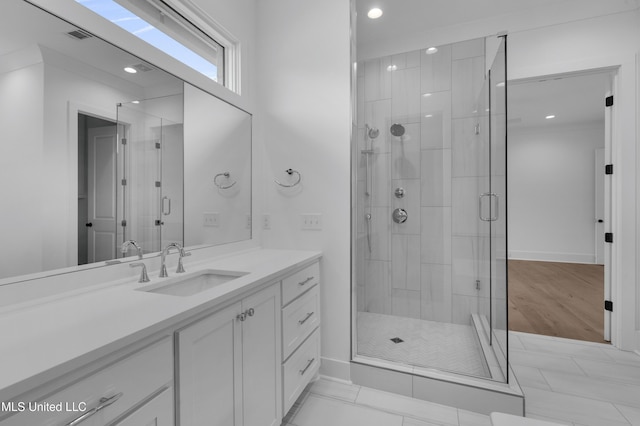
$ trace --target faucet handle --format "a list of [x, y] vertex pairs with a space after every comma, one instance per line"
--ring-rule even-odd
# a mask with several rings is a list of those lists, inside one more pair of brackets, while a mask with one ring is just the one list
[[182, 273], [186, 272], [184, 268], [182, 258], [184, 257], [191, 256], [192, 253], [190, 252], [184, 252], [179, 256], [178, 263], [176, 273]]
[[131, 262], [130, 267], [142, 267], [141, 273], [138, 282], [141, 283], [145, 283], [150, 281], [149, 277], [148, 276], [146, 266], [144, 263], [140, 262], [135, 262], [137, 263], [132, 263]]

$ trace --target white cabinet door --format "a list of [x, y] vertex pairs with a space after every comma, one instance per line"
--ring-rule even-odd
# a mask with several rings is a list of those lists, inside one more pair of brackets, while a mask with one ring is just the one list
[[179, 409], [180, 426], [242, 426], [242, 348], [241, 321], [237, 318], [241, 311], [241, 303], [236, 303], [178, 332], [178, 337]]
[[281, 395], [280, 362], [281, 357], [279, 285], [272, 285], [178, 332], [179, 412], [180, 426], [278, 426], [281, 419]]
[[243, 359], [243, 386], [244, 426], [276, 426], [280, 424], [281, 416], [281, 401], [280, 358], [281, 360], [279, 285], [274, 285], [247, 298], [242, 301], [242, 309], [247, 315], [242, 327]]
[[122, 420], [114, 424], [114, 426], [175, 426], [175, 420], [173, 406], [173, 387], [166, 389], [141, 407]]

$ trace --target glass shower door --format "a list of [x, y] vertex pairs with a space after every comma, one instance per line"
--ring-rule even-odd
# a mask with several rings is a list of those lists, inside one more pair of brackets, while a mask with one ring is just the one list
[[507, 289], [507, 166], [507, 86], [506, 63], [506, 36], [502, 36], [501, 40], [493, 63], [488, 74], [489, 117], [489, 191], [484, 194], [489, 207], [490, 240], [490, 280], [491, 284], [490, 299], [491, 308], [490, 313], [490, 340], [499, 370], [504, 377], [504, 381], [508, 381], [508, 327], [507, 318], [508, 312]]
[[141, 245], [146, 253], [159, 251], [170, 242], [183, 243], [183, 156], [182, 125], [148, 113], [145, 109], [152, 108], [151, 101], [138, 102], [118, 105], [118, 120], [120, 132], [118, 151], [118, 178], [121, 189], [118, 196], [118, 239], [121, 243], [129, 239], [134, 239]]

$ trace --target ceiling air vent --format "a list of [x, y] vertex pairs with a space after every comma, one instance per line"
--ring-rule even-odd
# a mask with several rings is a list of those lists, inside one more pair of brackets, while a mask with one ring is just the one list
[[75, 39], [80, 40], [93, 37], [92, 34], [80, 29], [76, 29], [67, 33], [69, 36]]
[[154, 68], [146, 64], [142, 63], [134, 65], [130, 66], [135, 69], [139, 72], [145, 72], [153, 70]]

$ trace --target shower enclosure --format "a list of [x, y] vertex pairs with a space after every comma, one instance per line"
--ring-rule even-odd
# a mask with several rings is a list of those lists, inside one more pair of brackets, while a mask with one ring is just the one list
[[422, 375], [435, 370], [508, 383], [506, 253], [506, 36], [477, 39], [365, 60], [357, 63], [357, 101], [353, 153], [355, 207], [353, 212], [354, 266], [353, 339], [353, 360]]
[[119, 252], [120, 243], [133, 238], [144, 248], [145, 252], [158, 252], [169, 243], [176, 242], [183, 245], [183, 125], [153, 114], [156, 110], [161, 111], [173, 103], [181, 104], [182, 94], [157, 98], [117, 104], [118, 137], [117, 176], [120, 187], [117, 196], [117, 256], [128, 256]]

